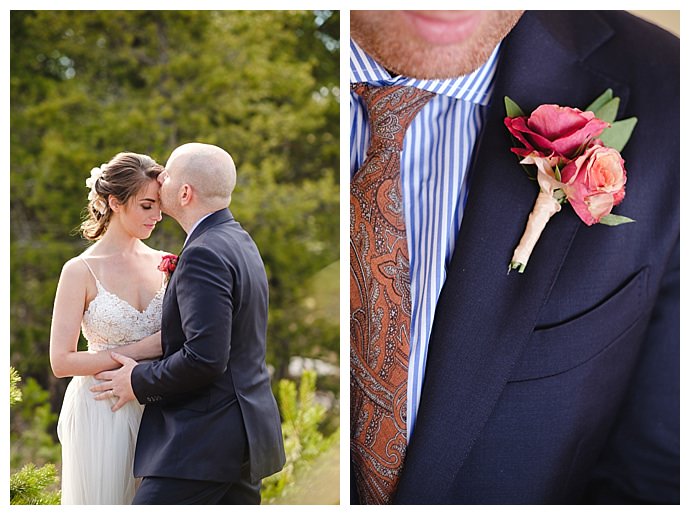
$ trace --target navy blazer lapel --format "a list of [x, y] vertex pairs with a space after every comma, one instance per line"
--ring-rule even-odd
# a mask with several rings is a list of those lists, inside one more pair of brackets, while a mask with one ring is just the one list
[[515, 156], [509, 150], [511, 143], [504, 121], [503, 97], [507, 94], [528, 112], [544, 102], [583, 108], [609, 86], [624, 100], [626, 88], [585, 67], [582, 60], [607, 38], [610, 28], [602, 26], [583, 34], [551, 33], [540, 14], [526, 13], [503, 44], [492, 100], [471, 168], [469, 196], [457, 244], [438, 303], [430, 342], [420, 407], [396, 499], [400, 503], [441, 503], [497, 401], [534, 328], [540, 309], [547, 299], [581, 222], [567, 205], [549, 222], [534, 251], [524, 274], [507, 273], [510, 258], [521, 237], [538, 191], [536, 183], [528, 179]]
[[[178, 262], [185, 250], [189, 247], [190, 243], [196, 239], [210, 228], [221, 223], [234, 220], [234, 219], [229, 209], [225, 208], [211, 214], [202, 221], [193, 231], [185, 243], [178, 256]], [[166, 299], [169, 297], [169, 292], [174, 290], [175, 273], [173, 272], [168, 283], [164, 300], [164, 307]]]
[[[189, 247], [191, 243], [210, 228], [224, 222], [232, 221], [234, 219], [229, 209], [225, 208], [211, 214], [207, 217], [195, 228], [183, 247], [178, 257], [178, 263], [185, 250]], [[176, 280], [177, 274], [173, 272], [167, 285], [163, 303], [163, 312], [165, 318], [165, 313], [173, 299], [176, 289]], [[163, 338], [163, 344], [164, 356], [167, 356], [168, 347], [165, 338]]]
[[218, 224], [229, 221], [234, 219], [229, 209], [225, 208], [211, 214], [200, 223], [193, 231], [186, 242], [180, 254], [196, 239], [210, 228]]

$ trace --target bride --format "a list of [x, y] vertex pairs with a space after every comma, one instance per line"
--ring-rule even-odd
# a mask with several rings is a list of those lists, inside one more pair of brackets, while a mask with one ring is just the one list
[[[113, 399], [108, 402], [95, 400], [88, 388], [97, 382], [93, 375], [104, 370], [118, 368], [119, 364], [110, 357], [109, 349], [118, 348], [118, 352], [137, 360], [155, 358], [161, 356], [160, 329], [165, 276], [158, 268], [164, 253], [150, 248], [141, 241], [149, 237], [161, 216], [157, 178], [164, 168], [148, 156], [128, 152], [117, 154], [108, 164], [93, 169], [87, 183], [90, 188], [87, 217], [80, 227], [83, 237], [97, 242], [63, 266], [55, 297], [50, 340], [50, 359], [53, 372], [57, 377], [73, 377], [66, 391], [58, 423], [58, 436], [62, 446], [62, 504], [131, 504], [136, 487], [132, 464], [137, 434], [143, 407], [131, 401], [120, 411], [112, 412]], [[88, 344], [88, 351], [77, 351], [80, 328]]]

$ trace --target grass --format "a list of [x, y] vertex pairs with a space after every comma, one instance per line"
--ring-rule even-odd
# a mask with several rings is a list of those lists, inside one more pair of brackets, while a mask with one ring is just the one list
[[282, 496], [274, 501], [273, 504], [286, 505], [336, 505], [340, 503], [340, 451], [339, 442], [335, 441], [331, 447], [319, 456], [307, 467], [298, 473], [293, 483], [287, 486]]

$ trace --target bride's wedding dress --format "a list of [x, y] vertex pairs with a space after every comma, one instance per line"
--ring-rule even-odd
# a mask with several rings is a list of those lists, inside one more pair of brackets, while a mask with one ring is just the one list
[[[133, 459], [138, 430], [143, 408], [136, 400], [128, 403], [116, 412], [110, 411], [116, 399], [94, 400], [94, 393], [88, 389], [99, 381], [92, 376], [77, 376], [72, 379], [66, 391], [58, 423], [58, 436], [62, 446], [62, 504], [130, 504], [135, 494], [136, 484], [133, 474]], [[144, 311], [140, 311], [104, 288], [87, 263], [96, 280], [97, 294], [84, 313], [82, 321], [82, 332], [88, 343], [89, 350], [96, 351], [111, 349], [140, 340], [160, 330], [164, 286], [159, 290]]]

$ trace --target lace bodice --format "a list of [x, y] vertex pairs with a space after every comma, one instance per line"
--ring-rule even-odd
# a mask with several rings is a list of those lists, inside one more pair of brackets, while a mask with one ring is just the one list
[[165, 289], [165, 285], [161, 287], [144, 311], [140, 311], [116, 295], [106, 290], [96, 277], [97, 294], [82, 317], [82, 332], [88, 343], [89, 350], [97, 351], [115, 348], [122, 345], [140, 340], [160, 330], [161, 326], [162, 304]]

